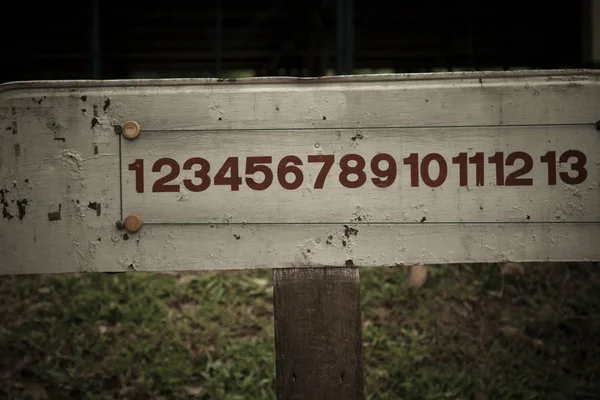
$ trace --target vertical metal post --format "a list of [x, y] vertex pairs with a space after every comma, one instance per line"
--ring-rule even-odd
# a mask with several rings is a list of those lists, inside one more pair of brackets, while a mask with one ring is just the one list
[[92, 27], [91, 36], [92, 58], [92, 79], [101, 79], [101, 43], [100, 20], [100, 0], [92, 0], [92, 21], [91, 25]]
[[220, 76], [222, 69], [223, 38], [222, 15], [222, 0], [216, 0], [216, 12], [215, 19], [216, 17], [215, 34], [215, 66], [216, 76]]
[[337, 66], [336, 70], [337, 74], [351, 74], [353, 69], [354, 49], [354, 7], [353, 0], [337, 0]]

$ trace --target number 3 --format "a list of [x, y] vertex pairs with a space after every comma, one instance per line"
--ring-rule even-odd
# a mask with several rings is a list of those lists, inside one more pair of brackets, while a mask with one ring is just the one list
[[560, 177], [565, 183], [570, 184], [578, 184], [583, 182], [587, 177], [587, 171], [585, 167], [587, 160], [585, 154], [580, 151], [576, 150], [569, 150], [563, 153], [562, 153], [559, 159], [559, 163], [567, 163], [571, 157], [575, 157], [577, 160], [575, 163], [571, 164], [571, 171], [576, 171], [577, 175], [573, 177], [569, 175], [569, 172], [563, 172], [565, 171], [559, 173]]
[[194, 176], [197, 178], [201, 179], [201, 183], [197, 184], [193, 183], [191, 179], [184, 179], [183, 182], [184, 186], [191, 192], [200, 192], [206, 190], [210, 186], [211, 180], [207, 173], [210, 171], [210, 164], [206, 159], [198, 157], [187, 159], [187, 161], [184, 163], [183, 170], [191, 170], [194, 165], [199, 165], [200, 169], [195, 171]]

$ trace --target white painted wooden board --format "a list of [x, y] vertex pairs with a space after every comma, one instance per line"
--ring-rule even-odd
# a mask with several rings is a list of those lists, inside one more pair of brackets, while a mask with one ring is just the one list
[[[0, 274], [86, 271], [183, 270], [309, 266], [378, 265], [462, 262], [600, 260], [600, 134], [595, 125], [600, 118], [600, 72], [579, 70], [335, 77], [317, 79], [265, 78], [231, 81], [214, 80], [82, 81], [17, 83], [0, 86]], [[277, 172], [283, 157], [298, 157], [302, 182], [294, 186], [291, 172], [282, 183]], [[238, 166], [239, 186], [214, 178], [227, 159]], [[145, 223], [137, 234], [117, 229], [114, 224], [129, 214], [139, 215]], [[152, 191], [172, 167], [152, 167], [160, 159], [179, 170], [169, 191]], [[133, 141], [115, 134], [115, 127], [134, 119], [141, 127], [141, 135]], [[247, 170], [253, 159], [273, 174], [271, 184], [261, 189], [264, 174]], [[365, 159], [358, 176], [351, 173], [344, 181], [344, 171], [353, 171], [354, 161], [342, 168], [345, 159]], [[318, 179], [324, 160], [332, 163], [327, 175]], [[197, 170], [210, 164], [206, 179]], [[254, 178], [261, 190], [256, 190], [246, 178]], [[526, 161], [526, 173], [515, 179]], [[388, 160], [397, 166], [388, 174]], [[423, 160], [430, 160], [429, 168], [422, 167]], [[372, 165], [373, 157], [385, 160]]]

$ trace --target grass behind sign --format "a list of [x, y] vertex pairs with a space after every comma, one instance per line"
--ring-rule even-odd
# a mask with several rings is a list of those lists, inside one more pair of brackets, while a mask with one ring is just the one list
[[[0, 397], [23, 400], [29, 392], [46, 393], [49, 399], [188, 399], [255, 400], [275, 399], [275, 365], [272, 279], [268, 270], [237, 272], [98, 274], [0, 277], [0, 370]], [[418, 289], [406, 289], [407, 268], [361, 268], [361, 286], [366, 398], [373, 400], [418, 399], [511, 399], [534, 398], [553, 399], [594, 398], [599, 391], [597, 375], [600, 350], [597, 339], [600, 334], [600, 277], [597, 265], [552, 265], [544, 263], [531, 265], [503, 277], [500, 265], [431, 266], [426, 284]]]

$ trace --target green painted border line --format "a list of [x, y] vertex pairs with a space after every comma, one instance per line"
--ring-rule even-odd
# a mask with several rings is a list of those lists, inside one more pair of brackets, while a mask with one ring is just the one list
[[119, 176], [120, 204], [120, 220], [123, 221], [123, 189], [122, 168], [122, 148], [121, 135], [119, 135]]
[[145, 129], [144, 132], [153, 133], [182, 132], [203, 132], [226, 131], [292, 131], [337, 130], [355, 130], [359, 129], [368, 130], [399, 129], [450, 129], [473, 128], [503, 128], [526, 127], [556, 127], [579, 126], [587, 126], [595, 128], [595, 122], [583, 123], [527, 124], [502, 124], [480, 125], [450, 125], [428, 126], [423, 125], [407, 126], [375, 126], [371, 127], [365, 126], [339, 127], [334, 126], [330, 127], [292, 127], [270, 128], [240, 128], [188, 129], [165, 129], [161, 130], [151, 129]]
[[477, 222], [465, 221], [463, 222], [459, 221], [417, 222], [385, 221], [372, 222], [356, 221], [324, 222], [151, 222], [144, 221], [143, 225], [499, 225], [508, 224], [512, 225], [545, 224], [552, 224], [556, 225], [567, 224], [600, 224], [600, 221], [483, 221]]

